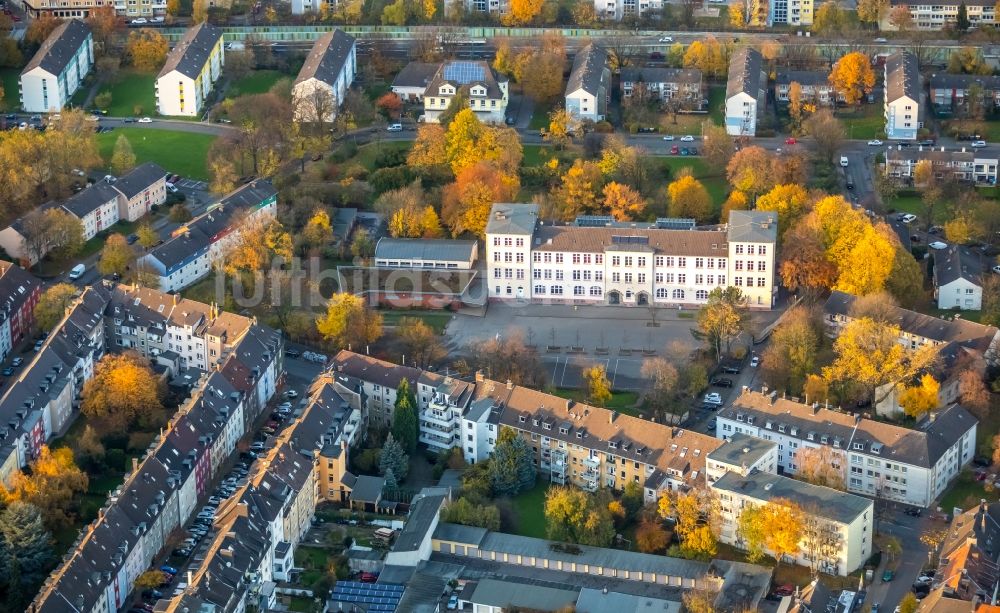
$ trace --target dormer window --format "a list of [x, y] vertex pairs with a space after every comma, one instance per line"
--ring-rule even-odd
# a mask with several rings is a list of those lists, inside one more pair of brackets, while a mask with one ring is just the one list
[[771, 421], [769, 419], [765, 424], [765, 428], [770, 430], [773, 429], [773, 425]]
[[540, 421], [538, 418], [534, 418], [533, 421], [533, 425], [537, 427], [540, 423]]
[[617, 447], [617, 442], [613, 441], [609, 441], [608, 444], [609, 448], [614, 449], [618, 448]]
[[853, 449], [856, 450], [863, 450], [864, 448], [864, 443], [860, 442], [857, 442], [853, 443]]
[[581, 439], [583, 438], [583, 433], [582, 431], [578, 431], [575, 433], [576, 437], [576, 438]]
[[551, 424], [547, 423], [544, 423], [543, 425], [543, 429], [547, 430], [551, 430]]
[[790, 433], [792, 436], [796, 436], [798, 432], [798, 431], [797, 427], [793, 426], [790, 429]]
[[520, 415], [519, 418], [518, 417], [520, 423], [525, 423], [526, 421], [526, 416], [522, 415]]
[[737, 417], [737, 421], [743, 422], [744, 420], [744, 415], [742, 414], [737, 414], [736, 419]]
[[811, 431], [807, 433], [807, 440], [812, 441], [816, 440], [815, 439], [815, 433]]
[[786, 428], [785, 424], [779, 424], [778, 427], [778, 432], [780, 433], [784, 433], [786, 429]]
[[567, 434], [568, 434], [568, 429], [564, 427], [560, 427], [559, 432], [564, 435]]
[[828, 435], [822, 435], [820, 442], [823, 444], [828, 444], [829, 440], [829, 439]]

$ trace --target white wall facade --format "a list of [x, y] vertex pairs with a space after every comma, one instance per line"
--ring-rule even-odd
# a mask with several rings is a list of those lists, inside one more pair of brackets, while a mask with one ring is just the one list
[[94, 237], [98, 233], [107, 229], [119, 221], [118, 196], [102, 204], [90, 212], [80, 219], [83, 229], [84, 240], [88, 240]]
[[[83, 43], [68, 61], [61, 75], [53, 75], [39, 66], [20, 76], [20, 96], [22, 109], [29, 113], [60, 112], [70, 100], [94, 65], [93, 35], [89, 33]], [[9, 97], [13, 92], [8, 92]]]
[[966, 278], [959, 278], [935, 289], [938, 308], [948, 310], [952, 309], [965, 310], [980, 310], [982, 305], [982, 287]]
[[204, 104], [222, 73], [224, 62], [223, 38], [221, 36], [195, 79], [174, 70], [156, 79], [155, 88], [157, 111], [160, 115], [196, 117], [204, 111]]
[[[509, 97], [509, 83], [505, 81], [498, 81], [497, 84], [501, 92], [501, 98], [494, 98], [488, 97], [486, 88], [480, 85], [472, 86], [469, 91], [469, 106], [483, 123], [504, 124]], [[424, 120], [428, 123], [439, 123], [439, 117], [450, 105], [457, 93], [456, 88], [450, 83], [442, 83], [437, 93], [426, 91], [424, 99]]]
[[726, 99], [725, 121], [727, 133], [734, 136], [754, 136], [756, 128], [757, 100], [743, 91]]
[[579, 120], [589, 120], [595, 122], [600, 121], [604, 119], [604, 115], [600, 114], [598, 101], [596, 97], [581, 89], [566, 96], [565, 104], [566, 110]]
[[897, 140], [916, 140], [920, 126], [919, 113], [919, 102], [905, 96], [893, 101], [885, 101], [885, 131], [888, 139]]

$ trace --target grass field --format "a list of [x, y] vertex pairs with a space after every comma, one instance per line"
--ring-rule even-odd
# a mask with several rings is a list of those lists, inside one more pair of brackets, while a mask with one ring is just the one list
[[967, 470], [961, 473], [955, 481], [941, 497], [939, 505], [944, 513], [950, 513], [954, 507], [968, 508], [973, 505], [977, 504], [979, 500], [985, 496], [985, 492], [981, 482], [976, 481], [972, 472]]
[[536, 104], [528, 126], [530, 130], [537, 131], [544, 128], [547, 129], [549, 121], [549, 115], [553, 109], [553, 105], [548, 105]]
[[545, 495], [549, 485], [548, 481], [540, 479], [533, 488], [511, 499], [511, 506], [516, 516], [513, 520], [514, 524], [511, 528], [511, 532], [525, 536], [544, 539], [546, 535], [546, 525], [544, 510]]
[[[155, 83], [155, 74], [124, 70], [121, 73], [119, 82], [109, 87], [102, 87], [99, 94], [110, 90], [112, 97], [111, 104], [108, 109], [109, 116], [123, 117], [145, 115], [152, 115], [156, 111], [154, 87]], [[136, 109], [141, 106], [141, 110]]]
[[4, 94], [0, 102], [0, 110], [6, 111], [18, 108], [20, 104], [19, 97], [19, 78], [20, 70], [13, 68], [0, 69], [0, 85], [2, 85]]
[[190, 178], [206, 180], [209, 176], [206, 161], [208, 152], [217, 137], [208, 135], [166, 130], [124, 127], [97, 135], [98, 144], [101, 155], [105, 162], [109, 162], [113, 151], [114, 145], [120, 135], [124, 134], [129, 141], [139, 163], [150, 161], [157, 163], [166, 170]]
[[680, 169], [687, 167], [691, 168], [694, 177], [701, 182], [709, 193], [718, 210], [728, 195], [729, 187], [724, 176], [710, 168], [705, 160], [699, 157], [672, 156], [663, 159], [665, 163], [671, 170], [671, 176], [675, 176]]
[[257, 70], [243, 78], [232, 83], [227, 92], [227, 97], [232, 98], [243, 95], [261, 94], [268, 92], [273, 85], [281, 78], [288, 76], [277, 70]]
[[408, 151], [412, 146], [412, 141], [386, 141], [379, 143], [371, 143], [359, 147], [355, 160], [369, 171], [374, 171], [376, 158], [380, 151], [389, 151], [393, 150]]
[[849, 139], [865, 139], [884, 138], [885, 119], [882, 114], [881, 105], [863, 105], [860, 110], [841, 111], [837, 115], [842, 121]]
[[[613, 392], [611, 400], [604, 404], [604, 408], [611, 409], [626, 414], [634, 416], [638, 416], [639, 412], [636, 406], [639, 400], [639, 396], [636, 392], [626, 391], [620, 391], [618, 392]], [[579, 389], [559, 388], [554, 391], [556, 396], [580, 402], [586, 402], [586, 391]]]
[[442, 334], [445, 328], [452, 317], [451, 313], [440, 311], [418, 311], [396, 310], [385, 310], [380, 311], [383, 317], [383, 321], [386, 326], [394, 326], [399, 325], [400, 321], [405, 318], [416, 318], [421, 320], [430, 327], [438, 334]]

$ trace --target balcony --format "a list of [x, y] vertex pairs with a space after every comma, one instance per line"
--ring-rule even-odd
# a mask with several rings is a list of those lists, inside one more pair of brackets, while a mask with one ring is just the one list
[[430, 424], [440, 427], [450, 429], [456, 425], [456, 420], [454, 414], [449, 410], [445, 412], [441, 411], [425, 410], [420, 413], [420, 419], [425, 421]]
[[600, 459], [590, 457], [583, 460], [584, 466], [588, 468], [597, 471], [600, 467]]
[[455, 445], [457, 437], [453, 435], [439, 434], [431, 431], [421, 430], [419, 441], [433, 447], [444, 449], [449, 449]]

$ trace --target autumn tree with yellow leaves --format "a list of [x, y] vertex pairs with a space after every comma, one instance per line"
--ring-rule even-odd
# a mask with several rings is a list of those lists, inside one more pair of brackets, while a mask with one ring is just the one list
[[561, 183], [551, 191], [551, 198], [557, 217], [563, 220], [570, 220], [582, 214], [596, 214], [599, 209], [599, 195], [602, 189], [603, 181], [603, 175], [597, 163], [576, 158], [572, 166], [561, 176]]
[[930, 374], [925, 373], [920, 378], [918, 384], [911, 386], [905, 386], [899, 396], [899, 403], [906, 414], [913, 418], [918, 419], [939, 406], [940, 383]]
[[674, 495], [671, 506], [675, 520], [675, 531], [680, 540], [679, 551], [681, 556], [691, 559], [706, 559], [715, 556], [717, 551], [719, 523], [720, 519], [718, 503], [711, 491], [700, 489], [693, 489], [686, 492], [679, 492]]
[[834, 65], [828, 80], [838, 94], [842, 96], [847, 104], [852, 105], [860, 104], [863, 97], [871, 92], [875, 84], [875, 75], [867, 55], [860, 52], [851, 52], [840, 58]]
[[606, 547], [611, 544], [615, 531], [614, 520], [608, 506], [610, 502], [606, 493], [589, 494], [575, 487], [551, 487], [547, 490], [544, 506], [546, 537], [551, 540], [601, 547]]
[[330, 217], [326, 210], [321, 208], [317, 208], [304, 225], [299, 235], [301, 245], [306, 249], [319, 249], [331, 242], [333, 237], [332, 225]]
[[360, 351], [363, 346], [377, 341], [383, 334], [383, 319], [381, 314], [369, 308], [361, 297], [346, 293], [336, 293], [329, 299], [326, 314], [315, 322], [317, 331], [337, 348], [352, 348]]
[[96, 366], [94, 376], [83, 385], [81, 412], [100, 426], [99, 431], [103, 433], [125, 430], [129, 427], [138, 424], [147, 427], [153, 424], [162, 411], [162, 391], [160, 382], [152, 370], [148, 359], [135, 352], [130, 351], [120, 354], [106, 354]]
[[534, 22], [542, 12], [543, 0], [511, 0], [508, 12], [502, 16], [501, 23], [506, 26], [522, 26], [530, 24]]
[[642, 195], [627, 185], [615, 182], [611, 182], [603, 187], [603, 211], [618, 221], [628, 221], [635, 220], [643, 214], [647, 204]]
[[455, 182], [445, 187], [442, 192], [442, 216], [444, 223], [451, 229], [453, 236], [467, 232], [479, 236], [484, 236], [490, 210], [494, 202], [510, 202], [520, 189], [519, 175], [503, 172], [492, 163], [484, 161], [464, 168], [458, 172]]
[[711, 197], [704, 185], [689, 174], [684, 174], [667, 186], [668, 208], [668, 213], [671, 217], [694, 218], [700, 223], [706, 223], [712, 216], [712, 202]]
[[157, 31], [149, 28], [143, 28], [130, 31], [126, 44], [125, 53], [134, 68], [142, 72], [155, 72], [162, 66], [169, 49], [167, 40]]
[[757, 145], [742, 148], [732, 156], [726, 168], [727, 177], [733, 188], [747, 194], [752, 202], [758, 195], [772, 188], [776, 183], [776, 160], [774, 154]]
[[683, 67], [688, 68], [697, 68], [710, 77], [724, 77], [728, 72], [728, 66], [730, 51], [727, 45], [722, 44], [713, 36], [709, 36], [702, 40], [696, 40], [690, 44], [683, 57]]
[[30, 462], [28, 472], [16, 471], [6, 486], [0, 486], [0, 493], [4, 506], [9, 506], [16, 502], [23, 502], [36, 506], [42, 514], [45, 525], [50, 531], [62, 531], [72, 525], [79, 510], [79, 495], [87, 491], [88, 485], [88, 476], [76, 466], [72, 451], [68, 446], [53, 450], [43, 445], [37, 458]]
[[33, 312], [36, 324], [42, 332], [50, 332], [64, 316], [67, 308], [75, 299], [79, 292], [77, 287], [69, 283], [58, 283], [49, 287], [41, 294]]
[[234, 223], [242, 228], [238, 237], [225, 254], [223, 260], [223, 270], [230, 275], [238, 275], [242, 273], [256, 273], [269, 268], [275, 258], [281, 258], [285, 263], [293, 258], [293, 249], [292, 238], [277, 219], [266, 222], [259, 220], [245, 220]]
[[783, 185], [777, 185], [768, 192], [757, 198], [756, 210], [776, 212], [778, 218], [778, 235], [780, 240], [788, 229], [800, 219], [806, 213], [810, 198], [808, 193], [804, 187], [798, 184], [787, 184]]

